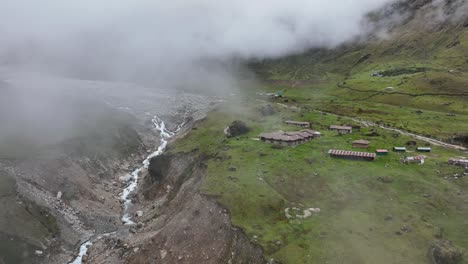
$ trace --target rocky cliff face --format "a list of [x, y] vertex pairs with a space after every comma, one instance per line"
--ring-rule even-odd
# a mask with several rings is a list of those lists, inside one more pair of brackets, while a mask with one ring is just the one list
[[147, 227], [157, 231], [157, 235], [150, 237], [149, 243], [145, 244], [139, 252], [130, 258], [130, 263], [252, 263], [264, 263], [261, 249], [251, 244], [241, 230], [231, 225], [228, 212], [217, 204], [214, 200], [200, 194], [198, 190], [205, 171], [204, 158], [202, 154], [196, 152], [188, 153], [165, 154], [152, 160], [149, 169], [149, 174], [145, 180], [143, 195], [144, 199], [158, 205], [154, 209], [149, 211], [151, 216], [153, 212], [155, 217], [147, 222]]
[[217, 204], [214, 200], [200, 194], [198, 189], [205, 172], [204, 157], [199, 152], [186, 153], [164, 154], [155, 158], [151, 162], [138, 198], [138, 210], [136, 216], [138, 223], [125, 238], [109, 238], [98, 243], [89, 258], [95, 263], [212, 263], [265, 263], [261, 249], [251, 244], [241, 230], [231, 225], [228, 212]]

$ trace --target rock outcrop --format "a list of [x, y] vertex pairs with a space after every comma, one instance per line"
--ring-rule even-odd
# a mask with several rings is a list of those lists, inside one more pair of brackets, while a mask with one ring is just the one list
[[149, 167], [149, 173], [144, 180], [141, 203], [145, 205], [145, 213], [142, 218], [145, 225], [133, 240], [139, 249], [136, 253], [132, 252], [128, 258], [128, 262], [134, 264], [143, 263], [265, 263], [261, 249], [250, 243], [246, 235], [238, 228], [232, 226], [228, 212], [217, 204], [215, 200], [199, 193], [198, 189], [205, 172], [204, 156], [196, 151], [188, 153], [164, 154], [152, 160]]

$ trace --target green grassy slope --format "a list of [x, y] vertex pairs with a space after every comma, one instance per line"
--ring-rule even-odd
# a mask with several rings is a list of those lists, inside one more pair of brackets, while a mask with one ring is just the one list
[[[330, 148], [351, 149], [350, 141], [363, 138], [371, 140], [371, 147], [366, 151], [403, 145], [411, 139], [403, 136], [394, 137], [389, 132], [377, 129], [380, 136], [368, 137], [371, 128], [363, 128], [350, 135], [340, 136], [325, 129], [331, 124], [340, 123], [352, 124], [351, 121], [305, 109], [300, 113], [279, 107], [280, 112], [270, 117], [262, 117], [256, 110], [255, 101], [247, 101], [241, 112], [223, 105], [223, 110], [215, 111], [193, 132], [170, 148], [172, 152], [199, 150], [213, 157], [207, 161], [208, 171], [201, 190], [205, 194], [215, 196], [221, 204], [230, 210], [233, 223], [243, 228], [253, 241], [262, 245], [267, 255], [283, 263], [427, 263], [426, 252], [438, 233], [443, 229], [443, 236], [454, 241], [460, 248], [468, 248], [468, 241], [462, 231], [466, 228], [468, 213], [466, 202], [468, 182], [466, 178], [453, 178], [453, 174], [460, 173], [463, 169], [446, 165], [447, 158], [463, 155], [463, 153], [435, 147], [424, 166], [400, 164], [399, 160], [405, 155], [416, 155], [412, 153], [401, 154], [393, 153], [374, 162], [339, 160], [328, 157], [327, 152]], [[315, 129], [323, 132], [323, 137], [297, 147], [277, 149], [268, 144], [253, 139], [262, 131], [296, 130], [284, 125], [282, 121], [289, 118], [312, 121]], [[225, 139], [222, 130], [234, 119], [244, 119], [253, 130], [248, 134], [237, 138]], [[322, 212], [307, 219], [287, 219], [284, 210], [293, 207], [304, 208], [320, 207]], [[408, 225], [413, 231], [400, 235], [395, 233]], [[382, 182], [382, 177], [392, 178], [393, 182], [389, 183]], [[390, 214], [393, 220], [384, 220]], [[229, 170], [233, 165], [237, 171]]]
[[[271, 80], [264, 86], [266, 90], [274, 91], [279, 89], [288, 91], [287, 96], [309, 104], [315, 108], [335, 111], [339, 113], [348, 112], [350, 108], [361, 108], [360, 116], [374, 121], [381, 120], [386, 123], [392, 123], [406, 129], [444, 139], [448, 141], [457, 133], [466, 133], [468, 120], [468, 28], [463, 21], [422, 30], [422, 20], [416, 16], [413, 20], [392, 30], [386, 38], [373, 40], [365, 44], [351, 44], [332, 50], [313, 50], [308, 53], [276, 60], [264, 61], [251, 66], [263, 80]], [[429, 111], [430, 116], [421, 119], [432, 119], [434, 115], [439, 115], [439, 119], [421, 126], [414, 121], [422, 118], [411, 114], [406, 115], [399, 109], [405, 109], [409, 114], [419, 109]], [[381, 77], [370, 77], [373, 71], [386, 75]], [[394, 119], [395, 115], [403, 118], [402, 123]], [[454, 127], [452, 121], [457, 121], [462, 127]], [[444, 118], [454, 114], [459, 117], [453, 118]], [[431, 123], [438, 123], [434, 130]], [[393, 90], [385, 89], [393, 86]], [[381, 111], [380, 116], [375, 111]]]
[[[391, 153], [372, 162], [331, 159], [326, 152], [331, 148], [352, 150], [351, 142], [356, 139], [369, 139], [372, 145], [367, 151], [405, 145], [411, 138], [377, 128], [363, 127], [352, 134], [340, 136], [325, 129], [331, 124], [359, 125], [346, 117], [355, 117], [451, 142], [455, 135], [468, 135], [468, 27], [462, 22], [426, 28], [417, 13], [403, 26], [395, 27], [387, 39], [375, 39], [369, 43], [351, 44], [332, 50], [315, 50], [308, 53], [276, 60], [258, 62], [251, 66], [265, 82], [258, 90], [247, 90], [247, 98], [227, 103], [214, 112], [186, 137], [171, 146], [173, 152], [198, 150], [212, 157], [206, 161], [208, 170], [200, 192], [214, 197], [229, 210], [234, 224], [244, 229], [252, 241], [261, 245], [266, 255], [281, 263], [429, 263], [428, 251], [432, 243], [440, 238], [449, 239], [465, 253], [468, 248], [466, 230], [468, 226], [468, 178], [460, 176], [464, 169], [447, 165], [447, 158], [467, 156], [466, 153], [434, 146], [424, 165], [403, 165], [399, 160], [405, 155], [417, 155], [412, 148], [407, 154]], [[276, 148], [254, 139], [262, 132], [298, 129], [285, 126], [283, 121], [288, 119], [311, 121], [314, 129], [323, 133], [323, 137], [296, 147]], [[236, 138], [225, 139], [222, 130], [235, 119], [245, 120], [252, 129], [249, 134]], [[306, 219], [286, 218], [285, 208], [320, 208], [321, 212]], [[277, 114], [264, 118], [257, 109], [264, 104], [263, 99], [271, 102], [278, 110]], [[284, 97], [271, 100], [254, 94], [266, 91], [284, 91]], [[321, 115], [316, 109], [345, 116]], [[300, 112], [281, 106], [277, 103], [298, 107]], [[383, 77], [370, 77], [373, 71], [379, 71]], [[417, 141], [419, 146], [425, 146], [424, 142]], [[466, 255], [462, 263], [468, 263]], [[370, 136], [375, 131], [378, 136]]]

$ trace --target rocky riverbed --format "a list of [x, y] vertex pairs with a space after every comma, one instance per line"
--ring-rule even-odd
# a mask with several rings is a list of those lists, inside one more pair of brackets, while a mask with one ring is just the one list
[[[141, 162], [160, 146], [162, 135], [154, 126], [154, 115], [159, 116], [165, 123], [168, 131], [175, 131], [182, 122], [202, 118], [205, 112], [220, 98], [161, 90], [129, 84], [79, 80], [46, 76], [31, 73], [1, 72], [2, 82], [0, 88], [2, 92], [0, 120], [6, 125], [0, 134], [0, 179], [4, 188], [0, 189], [1, 208], [4, 213], [0, 218], [0, 235], [9, 241], [0, 252], [0, 263], [67, 263], [76, 258], [81, 244], [93, 238], [98, 244], [111, 239], [124, 239], [136, 229], [137, 225], [129, 227], [122, 224], [122, 190], [129, 186], [118, 179], [141, 167]], [[139, 204], [139, 195], [129, 194], [127, 198], [134, 204]], [[129, 209], [128, 213], [142, 217], [140, 210]], [[139, 172], [144, 176], [145, 168]], [[139, 187], [135, 186], [130, 193]], [[148, 166], [149, 159], [144, 165]]]
[[223, 96], [207, 96], [129, 84], [61, 78], [39, 74], [0, 70], [2, 96], [0, 100], [0, 121], [8, 125], [0, 133], [0, 194], [2, 214], [0, 218], [0, 236], [3, 242], [0, 252], [0, 263], [152, 263], [156, 261], [160, 263], [264, 263], [261, 249], [251, 245], [241, 230], [231, 226], [229, 214], [214, 201], [197, 193], [204, 172], [203, 157], [200, 153], [189, 153], [172, 156], [161, 154], [169, 142], [185, 135], [198, 120], [203, 119], [207, 111], [223, 100]]

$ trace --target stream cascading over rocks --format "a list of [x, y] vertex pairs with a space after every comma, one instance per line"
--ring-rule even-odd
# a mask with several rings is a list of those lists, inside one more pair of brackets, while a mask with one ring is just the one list
[[[165, 122], [155, 115], [151, 120], [153, 124], [156, 131], [159, 131], [160, 140], [160, 144], [157, 150], [152, 153], [146, 157], [146, 159], [142, 162], [142, 166], [136, 169], [129, 174], [130, 177], [128, 182], [130, 182], [124, 189], [120, 196], [120, 197], [123, 202], [123, 210], [121, 219], [124, 225], [133, 225], [136, 223], [131, 220], [132, 219], [131, 215], [128, 211], [132, 202], [131, 201], [130, 195], [137, 189], [138, 185], [139, 176], [142, 171], [148, 168], [151, 159], [157, 156], [161, 155], [167, 146], [169, 139], [175, 135], [184, 126], [185, 122], [178, 125], [176, 131], [171, 131], [167, 130]], [[93, 239], [89, 239], [80, 245], [79, 253], [77, 257], [71, 262], [68, 264], [82, 264], [83, 257], [87, 254], [89, 248], [93, 243]], [[97, 239], [101, 238], [100, 235]]]
[[142, 163], [142, 166], [134, 170], [130, 175], [130, 183], [123, 191], [121, 195], [121, 199], [124, 205], [123, 214], [121, 220], [126, 225], [132, 225], [136, 223], [131, 220], [131, 213], [127, 213], [132, 202], [129, 196], [134, 192], [138, 185], [139, 176], [142, 170], [149, 168], [148, 167], [151, 159], [162, 154], [166, 147], [168, 143], [169, 138], [173, 136], [179, 131], [183, 124], [178, 126], [177, 130], [173, 132], [167, 130], [164, 122], [156, 116], [152, 118], [152, 122], [155, 127], [155, 129], [159, 131], [161, 139], [160, 144], [157, 150], [149, 155]]

